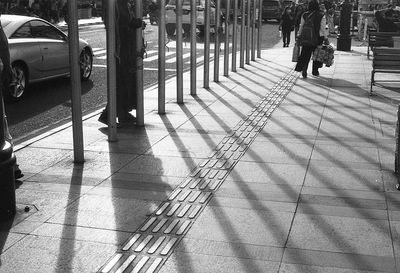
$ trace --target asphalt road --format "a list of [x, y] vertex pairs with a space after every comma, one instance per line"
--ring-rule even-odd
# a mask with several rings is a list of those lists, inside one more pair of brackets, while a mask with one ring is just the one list
[[[10, 131], [16, 144], [20, 143], [46, 131], [70, 121], [71, 117], [70, 82], [70, 78], [60, 78], [53, 80], [31, 85], [24, 98], [18, 103], [5, 103], [6, 111], [8, 119]], [[82, 82], [82, 110], [84, 115], [104, 107], [107, 99], [106, 90], [106, 38], [104, 26], [100, 25], [82, 27], [80, 30], [80, 37], [88, 41], [91, 45], [94, 51], [93, 69], [91, 79], [86, 82]], [[148, 24], [145, 30], [145, 39], [147, 42], [147, 56], [144, 61], [144, 85], [145, 89], [157, 83], [158, 68], [157, 43], [158, 39], [157, 26], [153, 26]], [[261, 44], [263, 49], [278, 46], [279, 42], [278, 27], [278, 23], [264, 23]], [[172, 38], [167, 45], [168, 49], [166, 59], [166, 77], [175, 77], [175, 42]], [[185, 70], [189, 69], [190, 47], [190, 41], [183, 46], [184, 66]], [[197, 43], [197, 56], [199, 60], [198, 66], [202, 64], [203, 50], [204, 46], [203, 42], [200, 38]], [[223, 56], [223, 49], [219, 52]], [[213, 56], [213, 50], [210, 55]]]

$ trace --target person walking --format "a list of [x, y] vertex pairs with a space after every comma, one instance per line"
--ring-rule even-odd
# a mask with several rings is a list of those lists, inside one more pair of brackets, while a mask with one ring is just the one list
[[301, 3], [300, 3], [296, 6], [295, 11], [294, 21], [295, 31], [295, 37], [297, 37], [299, 28], [300, 27], [301, 19], [301, 18], [303, 14], [306, 10], [305, 4]]
[[294, 17], [292, 13], [292, 9], [289, 7], [285, 7], [285, 8], [281, 16], [280, 25], [280, 27], [279, 27], [282, 32], [283, 42], [283, 47], [288, 47], [290, 43], [290, 39], [291, 33], [294, 29]]
[[[327, 38], [326, 29], [326, 19], [324, 15], [320, 10], [319, 3], [315, 0], [310, 0], [308, 7], [308, 11], [304, 13], [301, 19], [299, 31], [299, 35], [297, 39], [301, 47], [301, 52], [296, 65], [295, 71], [302, 72], [303, 79], [307, 77], [307, 71], [309, 62], [312, 54], [316, 47], [324, 42], [328, 42]], [[312, 74], [315, 76], [319, 76], [318, 68], [322, 67], [322, 63], [317, 61], [313, 61], [312, 70]]]
[[[144, 44], [142, 48], [137, 48], [136, 41], [136, 32], [138, 28], [144, 28], [145, 24], [141, 18], [135, 18], [135, 8], [131, 0], [117, 0], [116, 3], [116, 56], [116, 86], [117, 108], [117, 117], [119, 123], [131, 123], [136, 121], [136, 119], [130, 112], [134, 109], [136, 109], [137, 99], [136, 97], [137, 71], [138, 70], [136, 61], [138, 57], [142, 57], [144, 52]], [[101, 114], [98, 121], [108, 125], [108, 104]], [[104, 13], [103, 18], [107, 29], [107, 13]]]
[[[12, 80], [12, 75], [13, 75], [11, 66], [8, 40], [5, 34], [1, 24], [1, 16], [0, 18], [0, 59], [3, 65], [3, 69], [0, 76], [1, 80], [0, 84], [2, 85], [1, 91], [3, 91], [3, 88], [8, 88]], [[6, 139], [12, 144], [12, 138], [8, 130], [7, 120], [5, 112], [1, 113], [6, 130], [5, 135]], [[24, 176], [21, 171], [18, 164], [15, 162], [14, 169], [14, 175], [16, 180]], [[4, 103], [1, 100], [0, 103]]]

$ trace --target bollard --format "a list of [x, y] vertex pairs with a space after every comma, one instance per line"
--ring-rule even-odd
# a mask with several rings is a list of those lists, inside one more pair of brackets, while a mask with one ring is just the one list
[[232, 37], [232, 62], [231, 71], [233, 72], [237, 72], [236, 67], [237, 49], [237, 27], [238, 9], [238, 0], [234, 0], [233, 7], [233, 18]]
[[177, 0], [176, 3], [176, 57], [177, 89], [177, 103], [179, 104], [183, 104], [183, 41], [182, 16], [183, 13], [182, 8], [182, 0]]
[[190, 3], [191, 10], [190, 13], [190, 20], [191, 24], [190, 29], [190, 92], [191, 96], [196, 95], [196, 88], [197, 74], [196, 76], [197, 70], [196, 51], [197, 47], [196, 40], [196, 23], [197, 13], [196, 0], [191, 0]]
[[240, 68], [244, 68], [244, 64], [245, 38], [245, 10], [246, 4], [245, 0], [242, 0], [241, 3], [241, 19], [240, 38], [240, 62], [239, 64]]
[[210, 0], [205, 0], [205, 4], [204, 19], [205, 23], [204, 30], [204, 64], [203, 87], [205, 88], [209, 88], [209, 69], [210, 49]]
[[[8, 219], [12, 217], [16, 212], [15, 182], [14, 171], [14, 167], [16, 163], [16, 159], [13, 152], [13, 148], [12, 144], [8, 141], [4, 141], [3, 145], [0, 148], [0, 211], [0, 219]], [[1, 119], [4, 126], [4, 114]]]
[[161, 0], [158, 2], [159, 8], [158, 34], [159, 41], [158, 42], [158, 53], [159, 51], [158, 66], [159, 69], [158, 74], [158, 114], [165, 114], [165, 58], [165, 32], [166, 34], [165, 25], [166, 20], [165, 15], [165, 6], [166, 0]]
[[251, 61], [255, 61], [255, 41], [256, 29], [255, 31], [256, 23], [256, 0], [253, 0], [252, 6], [252, 10], [251, 15], [252, 13], [251, 20]]
[[245, 53], [246, 59], [246, 64], [250, 64], [250, 27], [251, 19], [250, 21], [251, 15], [251, 0], [247, 0], [246, 15], [246, 51], [245, 49], [246, 55]]
[[258, 18], [258, 28], [257, 45], [257, 58], [261, 58], [261, 43], [262, 25], [262, 0], [257, 0], [259, 1]]
[[220, 40], [219, 36], [220, 32], [220, 1], [222, 0], [216, 0], [216, 4], [215, 21], [215, 37], [214, 56], [214, 82], [219, 82], [219, 71], [220, 45]]
[[225, 35], [224, 54], [224, 76], [228, 76], [229, 74], [229, 33], [230, 13], [230, 1], [232, 0], [227, 0], [226, 2], [225, 29]]

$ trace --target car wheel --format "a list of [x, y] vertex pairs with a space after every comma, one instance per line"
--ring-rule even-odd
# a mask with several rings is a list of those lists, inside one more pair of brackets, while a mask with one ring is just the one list
[[91, 53], [90, 50], [86, 49], [84, 49], [81, 54], [80, 57], [80, 65], [81, 79], [84, 80], [88, 80], [90, 77], [92, 70], [92, 64], [93, 58]]
[[166, 31], [168, 36], [173, 36], [175, 32], [175, 24], [166, 24]]
[[25, 92], [28, 86], [28, 81], [27, 72], [25, 66], [19, 63], [16, 63], [12, 65], [12, 73], [13, 73], [11, 82], [10, 83], [7, 94], [7, 98], [12, 101], [18, 101], [21, 99]]

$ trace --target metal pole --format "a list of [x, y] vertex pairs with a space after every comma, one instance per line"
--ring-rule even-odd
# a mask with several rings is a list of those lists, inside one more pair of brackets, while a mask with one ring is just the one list
[[247, 7], [246, 16], [247, 14], [246, 21], [246, 64], [250, 64], [250, 27], [251, 19], [250, 21], [251, 15], [250, 16], [251, 10], [251, 0], [247, 0]]
[[238, 0], [234, 0], [233, 9], [233, 15], [232, 40], [232, 66], [231, 68], [232, 72], [236, 72], [236, 66], [237, 48], [237, 29], [238, 5]]
[[204, 68], [203, 83], [203, 87], [205, 88], [209, 88], [209, 69], [210, 49], [210, 0], [205, 0], [204, 23], [205, 21], [204, 32]]
[[229, 28], [230, 10], [230, 4], [231, 0], [225, 0], [226, 2], [226, 6], [225, 25], [225, 36], [224, 55], [224, 76], [228, 76], [229, 74]]
[[[143, 41], [143, 32], [142, 28], [138, 28], [136, 31], [136, 68], [137, 78], [136, 76], [137, 84], [136, 82], [137, 105], [136, 112], [137, 120], [136, 124], [139, 126], [144, 126], [144, 107], [143, 72], [143, 57], [142, 53]], [[135, 0], [135, 18], [142, 18], [143, 10], [142, 4], [142, 0]]]
[[256, 42], [255, 38], [256, 30], [255, 31], [256, 19], [256, 1], [258, 0], [253, 0], [252, 6], [252, 8], [253, 6], [251, 15], [252, 14], [251, 18], [252, 22], [251, 27], [252, 25], [251, 40], [251, 60], [254, 61], [255, 61], [255, 46], [256, 48], [255, 40]]
[[191, 56], [190, 65], [190, 83], [191, 81], [190, 88], [190, 94], [192, 95], [196, 95], [196, 80], [197, 82], [196, 71], [197, 66], [196, 57], [196, 51], [197, 47], [196, 42], [196, 23], [197, 13], [196, 0], [191, 0], [190, 4], [191, 8], [191, 15], [190, 20], [191, 24], [190, 35], [191, 33], [190, 48], [190, 58]]
[[240, 68], [244, 68], [244, 58], [245, 40], [245, 16], [246, 0], [242, 0], [241, 3], [241, 24], [240, 35], [241, 33], [240, 40]]
[[215, 21], [215, 37], [214, 56], [214, 82], [219, 82], [219, 58], [220, 42], [219, 38], [220, 20], [220, 0], [216, 0], [216, 4]]
[[165, 53], [165, 37], [166, 33], [165, 26], [166, 25], [165, 10], [166, 0], [159, 0], [159, 10], [158, 33], [158, 39], [159, 37], [158, 44], [158, 69], [159, 67], [158, 76], [158, 114], [165, 114], [165, 62], [166, 58]]
[[108, 110], [108, 141], [112, 142], [117, 141], [116, 111], [116, 62], [115, 58], [116, 44], [116, 35], [115, 28], [116, 30], [115, 19], [115, 0], [111, 0], [107, 2], [106, 28], [107, 57], [107, 84]]
[[72, 113], [73, 146], [74, 150], [74, 163], [84, 163], [84, 152], [82, 120], [81, 89], [81, 83], [79, 59], [79, 38], [78, 29], [77, 6], [76, 0], [69, 0], [68, 3], [68, 12], [69, 16], [68, 29], [69, 54], [70, 74], [71, 89]]
[[258, 27], [257, 44], [257, 58], [261, 58], [261, 43], [262, 25], [262, 0], [258, 0], [259, 2], [258, 19]]
[[183, 61], [182, 28], [182, 0], [176, 0], [176, 53], [177, 81], [177, 103], [182, 105], [183, 101]]

